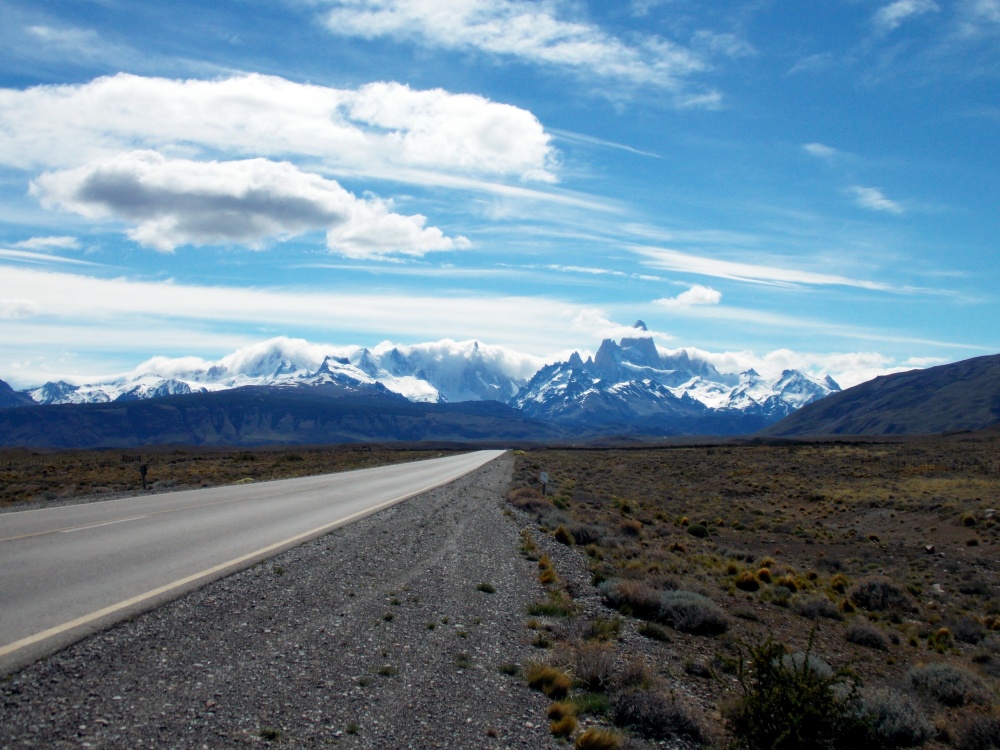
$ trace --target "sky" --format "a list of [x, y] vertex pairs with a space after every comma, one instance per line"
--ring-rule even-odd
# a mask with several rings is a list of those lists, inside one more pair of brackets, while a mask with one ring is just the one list
[[641, 319], [661, 349], [698, 352], [724, 371], [800, 369], [850, 386], [878, 375], [1000, 352], [1000, 0], [621, 0], [298, 0], [138, 3], [125, 0], [0, 0], [0, 378], [21, 389], [59, 378], [81, 383], [130, 370], [152, 356], [219, 358], [240, 347], [281, 335], [334, 346], [477, 340], [549, 361], [596, 350], [603, 338], [619, 338]]

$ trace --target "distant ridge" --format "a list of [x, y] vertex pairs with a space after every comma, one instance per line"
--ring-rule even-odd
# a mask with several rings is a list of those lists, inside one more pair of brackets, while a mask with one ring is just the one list
[[0, 379], [0, 408], [7, 408], [31, 405], [35, 403], [27, 394], [15, 391], [9, 384]]
[[0, 447], [22, 447], [61, 449], [121, 448], [148, 445], [235, 446], [350, 443], [357, 442], [462, 442], [548, 440], [563, 436], [551, 427], [528, 418], [508, 406], [495, 401], [462, 402], [457, 404], [413, 403], [381, 386], [349, 387], [327, 384], [313, 387], [292, 388], [249, 386], [211, 393], [193, 393], [150, 399], [117, 401], [112, 403], [45, 405], [0, 409]]
[[832, 435], [911, 435], [980, 430], [1000, 424], [1000, 354], [974, 358], [950, 364], [879, 377], [808, 405], [777, 423], [761, 431], [761, 435], [796, 437]]

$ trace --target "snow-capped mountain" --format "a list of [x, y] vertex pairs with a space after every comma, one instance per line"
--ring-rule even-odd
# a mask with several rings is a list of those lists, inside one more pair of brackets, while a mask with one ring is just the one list
[[721, 373], [708, 361], [684, 350], [666, 351], [658, 349], [639, 321], [635, 337], [604, 341], [595, 355], [585, 360], [576, 352], [567, 361], [544, 365], [541, 359], [477, 342], [443, 341], [412, 346], [324, 347], [299, 339], [276, 338], [243, 348], [218, 360], [154, 357], [129, 373], [102, 383], [78, 385], [54, 381], [26, 392], [38, 404], [103, 403], [226, 390], [243, 386], [299, 387], [334, 386], [346, 392], [396, 394], [412, 402], [437, 403], [490, 400], [509, 404], [531, 418], [553, 422], [565, 427], [660, 434], [743, 433], [755, 431], [840, 388], [832, 379], [818, 380], [789, 369], [776, 378], [764, 378], [752, 369], [740, 374]]
[[214, 362], [192, 357], [176, 358], [155, 357], [140, 365], [135, 371], [101, 383], [74, 385], [61, 381], [47, 383], [26, 393], [39, 404], [101, 403], [214, 391], [252, 385], [285, 387], [332, 384], [353, 388], [378, 384], [412, 401], [429, 403], [488, 400], [509, 401], [540, 365], [540, 359], [495, 346], [449, 340], [411, 346], [381, 345], [372, 350], [362, 347], [322, 347], [302, 340], [279, 337], [241, 349]]
[[[639, 336], [616, 341], [605, 339], [595, 356], [584, 361], [577, 352], [566, 361], [542, 367], [510, 403], [529, 417], [590, 427], [624, 426], [633, 431], [651, 431], [660, 434], [749, 432], [781, 419], [806, 404], [841, 389], [830, 377], [820, 381], [790, 369], [777, 378], [763, 378], [752, 369], [738, 375], [721, 373], [709, 362], [689, 355], [686, 351], [661, 354], [651, 338]], [[636, 324], [638, 334], [646, 329], [641, 321]]]

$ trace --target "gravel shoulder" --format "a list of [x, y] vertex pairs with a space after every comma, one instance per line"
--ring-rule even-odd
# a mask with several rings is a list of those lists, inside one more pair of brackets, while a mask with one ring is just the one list
[[[550, 734], [543, 718], [548, 700], [499, 668], [505, 664], [520, 664], [535, 654], [525, 622], [526, 606], [541, 595], [535, 566], [519, 553], [519, 522], [504, 513], [504, 494], [511, 478], [512, 459], [509, 453], [462, 479], [364, 519], [78, 643], [7, 678], [0, 686], [0, 748], [41, 747], [140, 748], [297, 747], [392, 748], [563, 748]], [[478, 589], [479, 584], [491, 584], [494, 594]]]

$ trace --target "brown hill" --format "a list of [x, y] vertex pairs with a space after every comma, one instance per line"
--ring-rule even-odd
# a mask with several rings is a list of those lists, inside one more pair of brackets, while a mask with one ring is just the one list
[[1000, 355], [990, 355], [925, 369], [879, 377], [813, 403], [759, 433], [763, 435], [792, 437], [830, 435], [914, 435], [985, 429], [1000, 422]]

